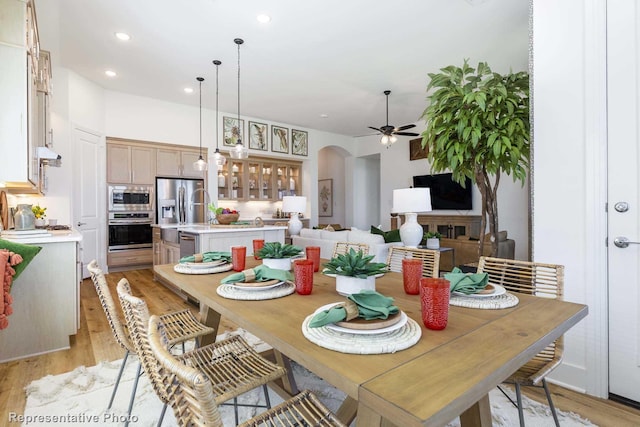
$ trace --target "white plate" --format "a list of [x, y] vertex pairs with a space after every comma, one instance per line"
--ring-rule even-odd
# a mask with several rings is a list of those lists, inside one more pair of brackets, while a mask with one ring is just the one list
[[[336, 274], [326, 273], [324, 269], [321, 273], [329, 277], [331, 277], [335, 278], [337, 276]], [[378, 278], [383, 276], [384, 274], [385, 273], [380, 273], [373, 276], [376, 278]]]
[[[400, 313], [400, 320], [396, 323], [390, 326], [378, 329], [372, 329], [368, 330], [364, 329], [355, 329], [340, 327], [332, 323], [324, 326], [330, 329], [339, 332], [357, 335], [372, 335], [395, 331], [395, 330], [399, 329], [405, 325], [408, 321], [408, 317], [402, 310]], [[315, 314], [322, 311], [327, 310], [333, 306], [342, 303], [331, 303], [321, 307], [317, 309], [314, 313]]]
[[454, 291], [453, 294], [457, 296], [460, 296], [474, 298], [486, 298], [493, 297], [505, 294], [507, 290], [503, 287], [499, 285], [491, 284], [495, 287], [495, 292], [490, 294], [468, 294], [468, 295], [463, 293]]
[[180, 263], [183, 265], [187, 266], [192, 269], [202, 269], [214, 267], [222, 265], [226, 263], [228, 261], [224, 260], [216, 260], [214, 261], [197, 263], [195, 262], [190, 262]]
[[280, 282], [270, 285], [258, 287], [256, 286], [243, 286], [242, 283], [244, 282], [228, 283], [231, 285], [235, 287], [236, 288], [248, 291], [260, 291], [274, 288], [283, 284], [284, 282], [280, 281]]

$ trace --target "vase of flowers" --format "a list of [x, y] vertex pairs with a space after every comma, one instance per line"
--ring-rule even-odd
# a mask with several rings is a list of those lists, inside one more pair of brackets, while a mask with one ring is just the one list
[[374, 258], [374, 255], [366, 255], [360, 250], [356, 252], [352, 247], [347, 253], [338, 255], [327, 263], [323, 264], [324, 269], [322, 273], [336, 276], [336, 289], [339, 294], [346, 296], [356, 293], [362, 290], [375, 290], [375, 279], [376, 275], [389, 271], [385, 263], [375, 263], [370, 261]]
[[46, 210], [47, 208], [40, 207], [39, 204], [31, 207], [32, 213], [33, 213], [35, 218], [34, 223], [35, 227], [40, 228], [44, 227], [45, 225]]
[[262, 264], [270, 268], [290, 271], [292, 266], [292, 259], [297, 257], [301, 254], [302, 250], [300, 247], [287, 244], [282, 244], [279, 242], [266, 242], [262, 248], [256, 253], [262, 260]]

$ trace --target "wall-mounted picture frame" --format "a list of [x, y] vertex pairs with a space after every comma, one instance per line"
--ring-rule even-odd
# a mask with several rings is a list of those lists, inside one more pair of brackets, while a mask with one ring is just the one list
[[239, 138], [242, 140], [243, 144], [245, 143], [243, 130], [244, 128], [244, 121], [245, 120], [231, 117], [223, 117], [223, 145], [232, 147], [235, 146]]
[[333, 215], [332, 209], [333, 203], [333, 198], [332, 179], [323, 179], [318, 181], [318, 201], [319, 217], [332, 217]]
[[304, 156], [308, 156], [308, 132], [296, 129], [292, 129], [291, 133], [292, 149], [292, 154], [297, 155]]
[[411, 140], [410, 141], [410, 147], [409, 145], [410, 153], [410, 161], [421, 159], [426, 159], [428, 154], [428, 148], [426, 145], [423, 149], [421, 145], [422, 141], [422, 138], [416, 138]]
[[271, 139], [272, 151], [282, 153], [289, 153], [288, 128], [272, 125], [272, 132]]
[[249, 144], [249, 148], [257, 150], [268, 151], [268, 125], [263, 123], [248, 121]]

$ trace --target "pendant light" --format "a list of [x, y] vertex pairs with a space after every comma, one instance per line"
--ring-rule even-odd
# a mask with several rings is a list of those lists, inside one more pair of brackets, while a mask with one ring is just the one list
[[234, 149], [230, 150], [230, 156], [235, 159], [244, 159], [248, 158], [248, 149], [243, 145], [241, 137], [242, 135], [243, 127], [240, 120], [240, 45], [244, 43], [243, 39], [237, 38], [233, 42], [237, 44], [238, 50], [238, 118], [237, 116], [238, 124], [238, 139], [236, 145]]
[[214, 60], [213, 63], [216, 67], [216, 121], [215, 119], [216, 127], [216, 149], [214, 155], [214, 160], [216, 164], [219, 169], [226, 164], [226, 159], [221, 153], [219, 149], [219, 142], [218, 144], [219, 136], [218, 111], [219, 101], [219, 81], [218, 77], [219, 69], [219, 65], [221, 65], [221, 60]]
[[202, 83], [205, 79], [201, 77], [196, 78], [199, 83], [199, 90], [200, 92], [199, 99], [200, 122], [199, 135], [200, 140], [199, 143], [200, 150], [199, 153], [199, 157], [197, 161], [193, 163], [194, 170], [199, 171], [203, 171], [207, 170], [207, 164], [204, 160], [202, 156]]

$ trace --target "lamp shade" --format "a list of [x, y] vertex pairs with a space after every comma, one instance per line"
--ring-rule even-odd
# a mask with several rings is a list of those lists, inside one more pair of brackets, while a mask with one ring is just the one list
[[291, 212], [300, 213], [305, 212], [306, 208], [307, 198], [303, 196], [283, 196], [282, 212]]
[[393, 203], [392, 212], [394, 213], [425, 212], [432, 211], [430, 195], [430, 188], [406, 188], [404, 189], [399, 189], [393, 190]]

